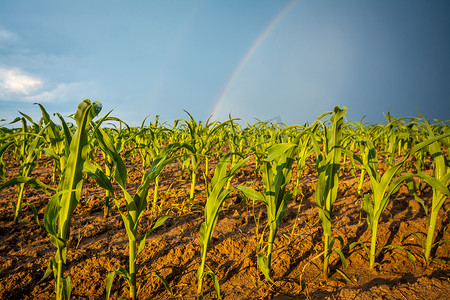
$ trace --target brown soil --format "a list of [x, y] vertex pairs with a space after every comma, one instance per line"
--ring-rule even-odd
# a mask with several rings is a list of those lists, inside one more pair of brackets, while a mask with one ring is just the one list
[[[256, 264], [257, 239], [266, 224], [266, 214], [264, 205], [250, 202], [235, 194], [227, 200], [221, 213], [212, 239], [208, 247], [207, 262], [219, 279], [222, 299], [447, 299], [450, 292], [450, 244], [443, 243], [433, 249], [432, 257], [440, 260], [425, 267], [419, 240], [412, 234], [401, 239], [406, 232], [414, 231], [424, 239], [427, 229], [427, 221], [424, 211], [403, 186], [392, 198], [380, 221], [378, 237], [378, 248], [388, 245], [402, 246], [416, 257], [417, 270], [404, 252], [385, 248], [377, 257], [378, 267], [370, 271], [367, 255], [360, 246], [349, 251], [349, 244], [359, 241], [369, 245], [370, 233], [356, 193], [357, 182], [349, 172], [342, 172], [340, 180], [340, 190], [334, 208], [333, 231], [344, 238], [343, 252], [347, 260], [348, 268], [343, 267], [337, 255], [332, 255], [330, 276], [327, 280], [321, 272], [322, 258], [314, 259], [323, 251], [322, 228], [314, 198], [316, 174], [311, 167], [302, 176], [301, 187], [304, 197], [292, 200], [289, 204], [274, 247], [273, 272], [274, 285], [265, 282]], [[187, 207], [190, 181], [186, 177], [182, 178], [179, 165], [173, 164], [166, 168], [160, 181], [159, 200], [164, 202], [161, 214], [171, 214], [180, 217], [170, 219], [147, 237], [147, 245], [138, 258], [138, 284], [149, 275], [158, 274], [166, 279], [174, 294], [169, 294], [156, 276], [151, 277], [144, 283], [138, 296], [142, 299], [195, 299], [197, 286], [196, 273], [200, 260], [199, 231], [203, 218], [201, 207], [206, 198], [203, 177], [197, 181], [196, 205], [190, 211]], [[121, 266], [128, 268], [128, 240], [120, 215], [113, 207], [108, 217], [104, 218], [102, 198], [105, 192], [90, 179], [85, 181], [81, 200], [72, 218], [71, 237], [68, 246], [67, 263], [64, 275], [72, 278], [72, 299], [104, 299], [107, 273]], [[40, 226], [35, 223], [30, 208], [23, 209], [18, 224], [13, 224], [13, 210], [8, 201], [17, 199], [16, 187], [0, 190], [0, 299], [48, 299], [54, 296], [54, 280], [52, 276], [39, 283], [50, 260], [56, 252], [43, 225], [43, 215], [49, 196], [40, 191], [26, 187], [25, 201], [34, 204], [39, 213]], [[254, 163], [249, 163], [233, 180], [232, 185], [261, 186], [261, 182], [254, 169]], [[33, 172], [33, 177], [51, 185], [52, 161], [42, 158]], [[441, 211], [436, 230], [438, 240], [450, 239], [450, 233], [445, 230], [449, 223], [448, 200]], [[136, 189], [141, 180], [139, 159], [127, 162], [129, 171], [129, 190]], [[128, 285], [116, 276], [110, 296], [115, 299], [128, 296]], [[7, 170], [7, 179], [16, 176], [19, 166], [7, 152], [4, 158]], [[140, 221], [141, 233], [151, 227], [158, 216], [148, 210]], [[203, 286], [205, 299], [215, 299], [212, 281], [208, 276]], [[425, 187], [421, 192], [423, 198], [429, 203], [432, 195], [431, 188]], [[336, 269], [344, 272], [352, 282], [346, 281]], [[370, 187], [366, 181], [366, 192]], [[255, 224], [259, 217], [259, 227]]]

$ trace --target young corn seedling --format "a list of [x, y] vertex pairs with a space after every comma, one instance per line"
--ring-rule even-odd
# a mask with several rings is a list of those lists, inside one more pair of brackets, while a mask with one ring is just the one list
[[[331, 223], [333, 212], [333, 205], [337, 197], [341, 152], [342, 134], [344, 122], [343, 118], [347, 110], [346, 106], [340, 109], [337, 105], [333, 112], [326, 113], [319, 117], [310, 131], [312, 143], [317, 157], [316, 167], [319, 174], [316, 190], [316, 203], [319, 208], [319, 214], [324, 232], [324, 257], [323, 274], [328, 277], [329, 268], [328, 266], [330, 257], [333, 252], [337, 253], [340, 257], [345, 268], [346, 262], [341, 250], [333, 247], [336, 240], [340, 241], [342, 248], [343, 240], [340, 236], [332, 237]], [[324, 131], [323, 152], [319, 149], [320, 133], [319, 120], [325, 115], [331, 113], [330, 121], [333, 123], [330, 130], [325, 126], [323, 126]]]
[[[113, 178], [112, 171], [116, 162], [112, 159], [113, 155], [116, 159], [118, 164], [117, 168], [118, 172], [124, 172], [125, 166], [122, 160], [118, 160], [119, 154], [124, 148], [124, 144], [128, 141], [123, 136], [130, 132], [130, 129], [126, 123], [119, 119], [114, 117], [109, 117], [109, 114], [113, 111], [111, 110], [101, 119], [96, 122], [96, 124], [92, 123], [92, 126], [95, 127], [94, 133], [90, 143], [98, 145], [99, 144], [103, 145], [102, 135], [99, 136], [98, 131], [101, 124], [106, 121], [116, 121], [122, 124], [122, 123], [126, 125], [127, 130], [123, 130], [115, 128], [105, 128], [105, 130], [111, 133], [115, 137], [109, 139], [110, 146], [115, 151], [108, 154], [104, 151], [105, 147], [99, 147], [104, 159], [104, 174], [107, 178], [107, 180], [112, 182]], [[109, 189], [105, 189], [105, 197], [103, 198], [104, 218], [108, 216], [113, 197], [111, 192]], [[118, 175], [119, 180], [122, 178]], [[113, 134], [117, 132], [117, 136]], [[97, 171], [101, 173], [101, 169]], [[103, 131], [102, 134], [106, 134]], [[100, 179], [96, 177], [97, 180]]]
[[[39, 225], [38, 213], [34, 205], [30, 203], [22, 203], [24, 187], [29, 184], [32, 188], [41, 190], [50, 196], [50, 193], [46, 190], [56, 190], [51, 187], [36, 179], [32, 178], [27, 175], [31, 172], [29, 162], [33, 163], [33, 160], [36, 159], [37, 153], [34, 153], [29, 155], [23, 165], [27, 166], [19, 172], [20, 176], [12, 178], [2, 184], [0, 187], [0, 190], [9, 186], [18, 185], [18, 199], [16, 203], [11, 200], [6, 203], [11, 202], [14, 208], [15, 212], [15, 217], [14, 222], [17, 222], [19, 213], [24, 206], [29, 206], [32, 211], [34, 216], [35, 222]], [[2, 159], [3, 153], [12, 145], [14, 144], [14, 141], [9, 141], [11, 142], [6, 143], [0, 147], [0, 180], [5, 181], [5, 175], [6, 171]]]
[[[372, 194], [372, 200], [371, 202], [369, 193], [364, 195], [362, 208], [367, 214], [367, 221], [369, 228], [371, 231], [371, 243], [370, 252], [368, 253], [370, 262], [369, 267], [372, 269], [375, 265], [375, 259], [379, 252], [376, 253], [376, 245], [378, 224], [379, 220], [389, 201], [391, 195], [397, 191], [404, 178], [394, 178], [401, 170], [403, 162], [393, 166], [388, 166], [388, 170], [381, 176], [378, 172], [378, 160], [376, 151], [371, 141], [367, 140], [359, 143], [360, 152], [363, 156], [363, 160], [355, 155], [354, 158], [360, 163], [363, 168], [369, 175]], [[360, 242], [355, 242], [350, 245], [350, 249], [356, 246]], [[366, 251], [367, 251], [364, 245], [362, 244]]]
[[[375, 260], [380, 251], [376, 252], [377, 233], [379, 221], [382, 214], [388, 205], [390, 198], [399, 188], [401, 183], [407, 179], [415, 176], [419, 176], [427, 180], [432, 181], [425, 175], [408, 173], [396, 178], [396, 177], [402, 170], [404, 164], [407, 159], [416, 152], [443, 137], [443, 136], [428, 139], [416, 145], [412, 148], [404, 159], [395, 165], [389, 166], [382, 176], [378, 173], [378, 159], [376, 151], [371, 141], [368, 140], [363, 143], [360, 143], [360, 147], [367, 147], [367, 149], [361, 149], [361, 152], [368, 152], [368, 163], [365, 165], [363, 160], [354, 154], [354, 159], [359, 162], [369, 175], [371, 190], [371, 195], [365, 194], [363, 200], [363, 208], [366, 212], [368, 225], [371, 231], [371, 242], [369, 256], [370, 261], [369, 266], [371, 269], [376, 265]], [[398, 246], [392, 246], [388, 245], [389, 248], [395, 247], [406, 252], [415, 265], [415, 261], [407, 251]], [[361, 243], [355, 242], [350, 245], [350, 249]], [[445, 191], [445, 186], [439, 189]]]
[[24, 117], [20, 118], [22, 122], [22, 131], [19, 133], [10, 135], [9, 138], [17, 138], [16, 144], [16, 148], [19, 149], [19, 159], [21, 163], [21, 166], [17, 177], [11, 179], [0, 187], [1, 189], [14, 184], [17, 184], [17, 201], [8, 201], [13, 205], [15, 213], [14, 214], [14, 222], [17, 223], [19, 214], [23, 207], [28, 206], [32, 209], [37, 224], [39, 224], [37, 215], [37, 211], [32, 204], [23, 202], [25, 187], [29, 182], [33, 187], [38, 188], [40, 187], [36, 186], [37, 181], [33, 180], [29, 177], [37, 162], [41, 150], [43, 146], [45, 127], [43, 128], [33, 122], [32, 131], [27, 130], [28, 128], [26, 120], [33, 121], [30, 117], [22, 113], [21, 113]]
[[54, 163], [53, 168], [52, 181], [55, 182], [56, 178], [56, 174], [61, 175], [64, 171], [69, 153], [69, 147], [71, 142], [72, 134], [68, 128], [67, 124], [61, 115], [57, 114], [63, 126], [60, 128], [53, 122], [45, 109], [41, 104], [37, 103], [41, 110], [42, 114], [42, 118], [47, 128], [46, 134], [46, 138], [50, 146], [43, 149], [44, 154], [49, 156], [53, 159]]
[[[126, 212], [123, 212], [120, 207], [120, 203], [117, 199], [113, 199], [124, 223], [129, 242], [129, 267], [127, 271], [123, 266], [114, 271], [110, 271], [107, 278], [106, 289], [107, 299], [109, 299], [112, 283], [116, 274], [125, 279], [130, 289], [130, 298], [135, 300], [139, 291], [136, 280], [137, 270], [136, 261], [139, 254], [145, 247], [145, 240], [149, 233], [164, 223], [168, 216], [159, 217], [152, 229], [146, 231], [143, 235], [138, 236], [138, 230], [140, 218], [147, 207], [148, 185], [158, 177], [167, 164], [173, 161], [175, 157], [168, 158], [173, 152], [179, 149], [178, 144], [172, 144], [163, 149], [154, 160], [148, 172], [143, 176], [142, 181], [133, 197], [128, 193], [126, 185], [128, 172], [122, 159], [119, 155], [111, 138], [100, 128], [96, 128], [97, 139], [101, 149], [111, 157], [115, 164], [114, 177], [116, 181], [122, 190], [126, 203]], [[89, 167], [89, 175], [97, 179], [100, 186], [110, 191], [111, 195], [114, 197], [114, 192], [111, 182], [108, 181], [109, 177], [102, 173], [101, 168], [96, 166], [91, 163]], [[167, 283], [163, 278], [158, 275], [152, 275], [161, 279], [166, 288], [170, 291]]]
[[[145, 118], [142, 123], [138, 134], [136, 135], [135, 139], [138, 145], [138, 149], [141, 154], [143, 162], [143, 169], [144, 171], [146, 166], [150, 166], [154, 160], [159, 154], [163, 147], [163, 143], [166, 139], [164, 138], [168, 130], [161, 126], [159, 126], [159, 117], [158, 114], [155, 118], [155, 122], [144, 128]], [[152, 210], [156, 212], [158, 195], [159, 183], [159, 175], [154, 182], [154, 187], [153, 198], [151, 204]]]
[[[21, 149], [22, 165], [19, 171], [19, 176], [11, 179], [4, 183], [0, 188], [1, 189], [13, 185], [17, 185], [18, 191], [18, 199], [16, 203], [11, 201], [15, 211], [14, 221], [17, 222], [20, 211], [26, 205], [30, 207], [34, 215], [36, 223], [39, 224], [38, 216], [36, 208], [30, 203], [22, 203], [24, 189], [27, 184], [36, 189], [40, 189], [48, 194], [47, 189], [53, 190], [53, 188], [46, 185], [40, 181], [30, 177], [32, 171], [37, 162], [38, 156], [40, 151], [46, 149], [42, 149], [43, 142], [45, 138], [44, 132], [46, 128], [41, 129], [37, 135], [32, 135], [32, 133], [27, 133], [25, 129], [27, 127], [25, 118], [21, 118], [24, 125], [22, 129], [20, 140], [30, 145], [20, 145], [18, 149]], [[0, 179], [5, 180], [6, 170], [2, 159], [3, 155], [10, 146], [14, 144], [14, 141], [10, 141], [0, 146]], [[32, 139], [31, 143], [27, 143], [24, 134], [29, 134]], [[7, 138], [15, 137], [17, 134], [11, 134]], [[33, 127], [37, 130], [36, 126]]]
[[83, 165], [87, 157], [89, 150], [88, 136], [87, 129], [91, 119], [97, 115], [101, 109], [101, 103], [97, 102], [92, 103], [87, 99], [80, 103], [74, 117], [77, 125], [76, 131], [72, 138], [69, 150], [67, 165], [58, 187], [58, 191], [50, 200], [46, 208], [44, 215], [44, 221], [45, 227], [50, 235], [50, 241], [57, 249], [56, 257], [51, 260], [42, 280], [46, 278], [53, 272], [56, 282], [55, 291], [57, 300], [70, 298], [71, 290], [71, 284], [70, 277], [63, 278], [63, 268], [66, 263], [67, 246], [67, 242], [70, 236], [71, 216], [79, 202], [83, 180]]
[[[415, 176], [419, 177], [426, 181], [433, 189], [432, 203], [430, 212], [422, 199], [418, 198], [413, 188], [410, 187], [410, 191], [412, 191], [416, 198], [423, 207], [427, 215], [428, 225], [428, 230], [425, 244], [424, 257], [427, 264], [429, 264], [430, 260], [431, 249], [441, 242], [434, 243], [435, 230], [439, 211], [446, 200], [449, 196], [449, 189], [447, 188], [450, 182], [450, 168], [448, 164], [448, 159], [445, 155], [439, 141], [437, 140], [433, 142], [426, 148], [430, 154], [433, 164], [433, 176], [431, 177], [420, 171]], [[428, 140], [446, 138], [448, 139], [449, 133], [436, 137], [432, 127], [426, 119], [422, 116], [421, 116], [424, 122], [425, 129], [429, 138]], [[445, 243], [450, 241], [441, 241]]]
[[[182, 120], [187, 127], [189, 135], [187, 140], [183, 146], [185, 148], [190, 160], [190, 167], [188, 170], [191, 180], [189, 199], [192, 205], [194, 196], [196, 177], [200, 166], [203, 159], [205, 159], [206, 169], [208, 168], [208, 157], [209, 153], [213, 147], [213, 139], [216, 133], [230, 122], [234, 120], [233, 119], [220, 123], [214, 122], [209, 124], [209, 118], [204, 127], [201, 122], [197, 123], [191, 115], [187, 112], [186, 112], [189, 116], [189, 121], [185, 120]], [[187, 163], [186, 159], [183, 163]]]
[[[233, 121], [237, 119], [232, 119], [230, 114], [229, 119], [229, 126], [225, 127], [223, 131], [221, 132], [223, 137], [223, 141], [227, 141], [229, 152], [234, 153], [242, 153], [245, 157], [245, 146], [248, 145], [246, 138], [242, 134], [242, 129], [240, 125], [236, 122]], [[230, 164], [230, 168], [231, 167], [240, 160], [238, 155], [232, 155]], [[230, 186], [233, 177], [229, 177], [226, 187], [228, 189]], [[217, 156], [220, 156], [222, 151], [217, 149]]]
[[299, 191], [302, 195], [300, 196], [303, 197], [303, 194], [299, 187], [301, 178], [307, 166], [306, 164], [306, 160], [309, 156], [313, 154], [313, 151], [311, 143], [309, 143], [310, 137], [305, 129], [300, 133], [299, 144], [297, 154], [297, 164], [296, 169], [297, 169], [295, 185], [294, 184], [293, 196], [295, 200], [297, 198]]
[[[204, 212], [205, 221], [202, 224], [200, 230], [201, 262], [198, 269], [197, 274], [198, 287], [197, 290], [198, 299], [203, 299], [202, 286], [204, 275], [210, 275], [213, 279], [215, 289], [217, 298], [220, 299], [220, 288], [218, 280], [214, 273], [206, 263], [207, 248], [208, 244], [211, 239], [215, 226], [217, 222], [219, 213], [225, 200], [231, 191], [231, 190], [224, 188], [229, 178], [233, 176], [242, 166], [246, 164], [250, 157], [241, 160], [233, 165], [227, 173], [227, 168], [230, 163], [230, 158], [229, 158], [232, 153], [223, 157], [217, 166], [213, 177], [210, 184], [207, 187], [207, 199]], [[209, 271], [205, 272], [205, 265]]]
[[264, 192], [260, 193], [248, 187], [240, 186], [237, 189], [241, 191], [247, 198], [260, 201], [266, 205], [267, 211], [268, 225], [270, 230], [267, 245], [267, 250], [265, 254], [259, 254], [257, 259], [258, 265], [266, 280], [273, 282], [270, 277], [270, 273], [272, 261], [272, 252], [278, 229], [280, 225], [289, 200], [293, 194], [285, 189], [290, 181], [295, 154], [295, 149], [298, 143], [281, 143], [270, 146], [267, 150], [268, 156], [260, 162], [260, 168], [263, 175], [263, 180]]
[[[4, 183], [5, 182], [6, 170], [5, 165], [3, 161], [3, 156], [10, 146], [14, 144], [14, 141], [8, 141], [10, 142], [6, 142], [0, 146], [0, 181], [1, 179]], [[2, 143], [4, 142], [2, 141], [1, 141]]]

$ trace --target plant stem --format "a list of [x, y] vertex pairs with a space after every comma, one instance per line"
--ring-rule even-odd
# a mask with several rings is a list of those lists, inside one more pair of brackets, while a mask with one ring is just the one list
[[429, 260], [434, 237], [436, 222], [438, 213], [438, 209], [432, 209], [430, 216], [430, 224], [429, 224], [427, 236], [425, 248], [425, 258], [427, 265], [429, 264]]
[[363, 194], [361, 193], [364, 181], [365, 173], [365, 169], [362, 169], [361, 171], [360, 178], [357, 191], [358, 195], [360, 196]]
[[18, 197], [15, 209], [14, 222], [15, 223], [17, 223], [19, 213], [21, 209], [22, 204], [23, 194], [25, 185], [24, 183], [20, 183], [18, 187]]
[[63, 289], [63, 282], [62, 284], [63, 276], [63, 262], [62, 253], [64, 252], [63, 249], [58, 249], [57, 252], [56, 256], [57, 260], [56, 259], [57, 267], [56, 287], [55, 293], [56, 291], [56, 300], [60, 300], [62, 299]]
[[330, 254], [329, 252], [330, 250], [329, 237], [330, 239], [329, 234], [325, 233], [324, 234], [324, 240], [325, 238], [324, 245], [325, 246], [324, 253], [324, 261], [323, 272], [326, 278], [328, 278], [328, 266]]
[[198, 270], [198, 274], [202, 274], [203, 275], [198, 278], [198, 282], [197, 295], [200, 300], [202, 293], [202, 288], [203, 276], [206, 259], [206, 248], [203, 254], [202, 252], [201, 263], [200, 267]]
[[271, 228], [269, 235], [268, 243], [267, 258], [267, 264], [268, 270], [271, 270], [272, 252], [274, 242], [276, 237], [277, 229], [278, 228], [273, 229]]
[[136, 261], [135, 263], [136, 255], [136, 240], [133, 238], [129, 240], [129, 264], [130, 284], [130, 298], [134, 300], [136, 299]]
[[191, 205], [194, 198], [195, 183], [196, 179], [196, 173], [194, 169], [192, 172], [192, 178], [190, 190], [190, 196], [189, 200], [190, 198], [191, 203]]
[[376, 219], [373, 220], [372, 229], [371, 243], [370, 254], [370, 263], [369, 268], [372, 269], [373, 269], [375, 263], [375, 259], [377, 235], [378, 220]]
[[160, 175], [158, 175], [155, 180], [154, 189], [153, 202], [153, 206], [152, 208], [155, 212], [156, 210], [157, 201], [158, 191]]

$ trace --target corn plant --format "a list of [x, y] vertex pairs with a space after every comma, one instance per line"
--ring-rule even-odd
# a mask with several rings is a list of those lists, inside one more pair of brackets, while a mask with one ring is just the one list
[[196, 177], [200, 166], [203, 159], [205, 159], [206, 169], [208, 168], [208, 159], [209, 153], [214, 146], [213, 139], [214, 135], [231, 121], [232, 119], [222, 123], [212, 122], [211, 124], [208, 119], [204, 127], [200, 121], [198, 124], [188, 112], [186, 112], [189, 116], [189, 121], [182, 119], [188, 130], [188, 140], [184, 142], [184, 147], [186, 150], [188, 159], [181, 163], [183, 164], [190, 163], [190, 169], [188, 169], [191, 180], [189, 198], [192, 204], [194, 196]]
[[[121, 120], [115, 117], [109, 117], [109, 115], [112, 111], [111, 109], [103, 118], [92, 124], [93, 127], [95, 127], [94, 133], [91, 139], [91, 144], [97, 145], [104, 158], [104, 174], [108, 179], [110, 181], [114, 180], [112, 176], [112, 171], [119, 155], [124, 149], [126, 142], [133, 137], [125, 138], [125, 137], [131, 130], [127, 124]], [[99, 142], [101, 144], [105, 142], [102, 141], [102, 135], [100, 135], [100, 142], [97, 133], [101, 124], [107, 121], [117, 121], [120, 125], [119, 129], [113, 124], [109, 123], [115, 127], [113, 128], [105, 128], [105, 131], [111, 132], [112, 136], [115, 132], [114, 138], [110, 138], [110, 143], [114, 146], [115, 152], [109, 154], [103, 150], [105, 147], [98, 146]], [[106, 218], [108, 216], [110, 208], [113, 202], [113, 198], [109, 189], [105, 189], [105, 196], [103, 199], [104, 217]], [[119, 172], [123, 171], [125, 167], [123, 161], [119, 161], [118, 163], [117, 169]], [[125, 124], [127, 130], [122, 130], [121, 125]], [[116, 161], [111, 157], [116, 156]], [[105, 134], [104, 132], [101, 133]]]
[[6, 142], [0, 146], [0, 180], [5, 181], [6, 171], [5, 165], [3, 161], [3, 156], [10, 146], [14, 144], [14, 141], [8, 141], [10, 142]]
[[[371, 243], [370, 252], [368, 253], [370, 262], [370, 268], [373, 268], [375, 264], [375, 258], [379, 252], [376, 254], [376, 246], [378, 223], [382, 213], [385, 209], [389, 201], [391, 195], [397, 191], [404, 178], [394, 178], [400, 172], [404, 162], [402, 162], [394, 166], [388, 166], [388, 170], [381, 176], [378, 172], [378, 160], [376, 151], [371, 141], [367, 140], [365, 141], [360, 141], [359, 145], [360, 151], [363, 157], [362, 159], [354, 155], [354, 157], [361, 165], [368, 175], [369, 173], [372, 197], [372, 202], [370, 198], [370, 194], [365, 194], [363, 198], [363, 209], [367, 214], [367, 221], [369, 228], [371, 231]], [[350, 245], [350, 249], [351, 249], [359, 243], [354, 243]]]
[[313, 154], [312, 144], [310, 142], [310, 135], [308, 135], [306, 130], [302, 130], [299, 134], [300, 134], [297, 150], [296, 158], [297, 162], [296, 169], [297, 170], [294, 187], [293, 192], [293, 198], [297, 198], [299, 191], [302, 192], [299, 188], [301, 178], [307, 166], [306, 164], [306, 160], [309, 156]]
[[[421, 173], [427, 166], [427, 152], [426, 148], [425, 148], [418, 151], [414, 154], [414, 164], [417, 173]], [[423, 134], [418, 130], [414, 136], [414, 137], [416, 141], [415, 143], [417, 143], [421, 142], [423, 138]], [[416, 187], [419, 188], [419, 186]]]
[[273, 122], [264, 122], [260, 121], [253, 125], [251, 131], [250, 135], [249, 140], [253, 141], [253, 145], [250, 150], [254, 154], [256, 163], [255, 172], [261, 171], [259, 165], [261, 160], [265, 159], [267, 150], [271, 145], [282, 142], [282, 138], [283, 134], [281, 129], [273, 124]]
[[[126, 212], [123, 212], [120, 207], [120, 203], [115, 197], [111, 182], [108, 181], [109, 177], [102, 173], [101, 169], [92, 163], [89, 166], [89, 175], [97, 179], [100, 186], [110, 191], [111, 196], [114, 197], [114, 201], [124, 223], [129, 242], [129, 270], [121, 267], [114, 271], [110, 271], [107, 278], [106, 291], [108, 300], [113, 281], [116, 274], [125, 279], [130, 288], [130, 298], [134, 300], [139, 292], [136, 280], [137, 271], [136, 260], [138, 255], [145, 248], [145, 240], [149, 233], [164, 223], [168, 216], [159, 217], [154, 227], [138, 237], [139, 222], [141, 217], [147, 206], [148, 186], [152, 182], [158, 177], [166, 165], [173, 161], [175, 157], [168, 157], [179, 148], [178, 144], [172, 144], [163, 149], [160, 153], [154, 160], [148, 172], [143, 176], [142, 181], [133, 197], [127, 190], [126, 184], [128, 172], [122, 159], [112, 140], [105, 131], [98, 127], [96, 130], [97, 139], [101, 149], [111, 157], [115, 164], [114, 177], [121, 189], [126, 203]], [[166, 281], [158, 275], [154, 275], [162, 280], [167, 289], [170, 291]]]
[[[386, 164], [389, 166], [395, 166], [395, 158], [402, 155], [402, 153], [406, 155], [411, 139], [411, 130], [415, 123], [415, 118], [410, 117], [396, 118], [392, 117], [389, 112], [386, 116], [388, 123], [383, 128], [381, 133], [384, 141], [385, 150], [383, 154], [387, 155]], [[408, 119], [413, 120], [407, 123], [403, 120]]]
[[267, 157], [260, 161], [260, 167], [262, 174], [264, 192], [262, 193], [256, 191], [251, 188], [240, 185], [237, 189], [241, 191], [247, 198], [263, 202], [266, 205], [269, 230], [269, 236], [267, 242], [267, 249], [265, 254], [258, 254], [257, 260], [258, 266], [268, 281], [273, 282], [270, 277], [270, 273], [272, 261], [272, 252], [278, 229], [280, 225], [289, 200], [293, 194], [285, 189], [290, 180], [292, 171], [292, 165], [294, 161], [296, 143], [278, 143], [267, 148]]
[[[145, 118], [142, 123], [140, 129], [138, 133], [135, 137], [136, 142], [143, 161], [143, 172], [146, 166], [150, 166], [154, 160], [159, 154], [163, 147], [164, 137], [169, 130], [159, 125], [159, 118], [158, 114], [155, 118], [155, 121], [148, 126], [144, 128]], [[156, 212], [160, 175], [154, 180], [154, 188], [152, 204], [152, 209]]]
[[[371, 190], [371, 194], [365, 194], [363, 198], [363, 208], [367, 215], [367, 221], [371, 234], [371, 239], [369, 257], [369, 266], [371, 269], [376, 265], [375, 260], [381, 249], [376, 252], [377, 231], [380, 218], [387, 206], [391, 197], [399, 188], [401, 183], [407, 179], [416, 176], [429, 179], [422, 175], [408, 173], [396, 178], [396, 177], [402, 170], [404, 164], [408, 158], [416, 152], [425, 147], [444, 137], [442, 136], [431, 138], [414, 146], [403, 160], [392, 166], [388, 165], [388, 168], [382, 176], [378, 173], [378, 159], [376, 151], [371, 141], [367, 140], [360, 146], [368, 148], [360, 151], [368, 153], [367, 163], [356, 155], [353, 155], [354, 159], [359, 162], [369, 175]], [[406, 252], [415, 265], [414, 259], [408, 252], [398, 246], [394, 246]], [[350, 248], [362, 243], [356, 242], [350, 245]], [[386, 246], [392, 248], [393, 246]]]
[[[224, 131], [226, 138], [229, 150], [232, 153], [244, 153], [244, 148], [247, 143], [246, 138], [242, 135], [242, 131], [241, 126], [237, 123], [233, 121], [237, 119], [232, 119], [230, 114], [229, 119], [229, 126], [225, 129], [230, 129], [225, 131]], [[230, 167], [233, 167], [239, 160], [239, 155], [232, 155], [231, 158]], [[226, 187], [227, 189], [230, 187], [231, 181], [233, 177], [231, 176], [228, 180]], [[220, 155], [222, 151], [218, 151], [218, 155]]]
[[56, 125], [51, 119], [44, 107], [41, 104], [37, 103], [41, 110], [42, 114], [42, 118], [47, 128], [46, 133], [46, 138], [48, 141], [49, 147], [44, 148], [43, 151], [46, 155], [51, 157], [54, 162], [53, 168], [52, 181], [55, 182], [56, 174], [61, 175], [64, 171], [69, 153], [69, 148], [72, 136], [71, 132], [68, 128], [67, 124], [60, 114], [57, 114], [61, 122], [62, 126], [61, 128]]
[[[423, 207], [426, 213], [428, 222], [428, 228], [424, 251], [424, 258], [427, 264], [429, 264], [430, 260], [431, 249], [441, 242], [434, 243], [434, 235], [439, 211], [446, 200], [450, 196], [448, 186], [450, 182], [450, 168], [448, 162], [448, 158], [446, 158], [443, 150], [438, 139], [430, 144], [427, 148], [433, 162], [433, 177], [429, 176], [419, 170], [415, 176], [422, 178], [424, 180], [432, 187], [433, 191], [431, 210], [426, 206], [423, 200], [416, 196], [414, 189], [410, 187], [410, 191], [415, 195], [415, 197]], [[422, 116], [424, 126], [429, 140], [435, 139], [448, 138], [449, 134], [437, 137], [432, 127], [426, 119]]]
[[[211, 269], [206, 263], [207, 246], [211, 238], [218, 219], [218, 215], [222, 207], [223, 202], [225, 201], [231, 190], [224, 188], [227, 183], [229, 178], [233, 176], [242, 166], [246, 164], [249, 158], [243, 159], [233, 165], [227, 173], [227, 168], [230, 163], [230, 157], [233, 153], [224, 156], [216, 167], [215, 172], [210, 184], [207, 187], [207, 199], [204, 212], [204, 216], [205, 220], [202, 224], [200, 230], [201, 262], [198, 269], [197, 274], [198, 287], [197, 290], [198, 299], [203, 299], [202, 286], [204, 275], [210, 275], [213, 279], [216, 294], [218, 299], [220, 298], [220, 289], [217, 277]], [[205, 265], [209, 271], [205, 273]]]
[[[14, 221], [17, 221], [18, 215], [22, 207], [26, 205], [30, 207], [34, 215], [36, 223], [39, 224], [38, 216], [36, 208], [30, 203], [22, 203], [23, 194], [25, 185], [29, 185], [34, 188], [41, 190], [49, 194], [47, 190], [54, 190], [53, 188], [36, 179], [29, 177], [37, 161], [39, 153], [42, 149], [41, 146], [45, 137], [44, 134], [44, 129], [41, 129], [40, 133], [36, 135], [29, 133], [29, 137], [33, 138], [32, 142], [27, 146], [25, 145], [19, 145], [20, 153], [20, 159], [22, 159], [21, 166], [18, 176], [11, 179], [6, 182], [5, 181], [6, 170], [2, 159], [3, 155], [9, 147], [15, 143], [14, 140], [7, 142], [0, 147], [0, 179], [5, 182], [0, 188], [1, 189], [13, 185], [18, 185], [18, 198], [17, 203], [11, 202], [13, 204], [15, 211]], [[22, 140], [27, 133], [25, 129], [27, 127], [25, 118], [21, 118], [23, 124], [21, 136], [18, 140]], [[8, 140], [17, 136], [17, 135], [11, 132], [7, 137]], [[26, 139], [22, 141], [26, 144]]]
[[44, 224], [46, 229], [50, 235], [50, 241], [57, 249], [56, 257], [51, 260], [42, 280], [46, 278], [53, 272], [56, 282], [55, 291], [57, 300], [70, 298], [71, 290], [71, 284], [70, 277], [63, 278], [63, 268], [66, 263], [67, 246], [67, 242], [70, 236], [71, 216], [79, 202], [83, 180], [83, 165], [87, 157], [89, 150], [88, 136], [87, 129], [91, 119], [95, 117], [101, 110], [101, 103], [97, 102], [91, 103], [88, 98], [80, 103], [74, 117], [77, 125], [77, 129], [72, 138], [69, 148], [69, 155], [67, 161], [67, 165], [58, 186], [58, 191], [50, 200], [46, 208], [44, 215]]
[[[328, 265], [330, 256], [334, 252], [339, 255], [345, 268], [346, 262], [344, 257], [342, 251], [337, 248], [333, 248], [336, 238], [343, 246], [343, 240], [341, 236], [332, 237], [331, 222], [333, 215], [333, 205], [337, 197], [341, 152], [342, 134], [344, 122], [343, 119], [347, 109], [346, 107], [340, 108], [336, 106], [333, 112], [322, 114], [311, 127], [310, 132], [313, 145], [317, 158], [316, 167], [319, 174], [316, 190], [315, 198], [319, 209], [319, 214], [324, 232], [324, 259], [323, 272], [325, 276], [328, 276], [329, 269]], [[330, 130], [325, 126], [322, 127], [324, 131], [323, 136], [323, 153], [319, 146], [320, 138], [320, 119], [327, 114], [331, 114], [330, 120], [332, 123]]]
[[[19, 161], [22, 163], [17, 177], [11, 179], [0, 187], [0, 189], [16, 184], [17, 186], [17, 198], [16, 202], [11, 200], [7, 202], [12, 204], [14, 209], [14, 223], [18, 221], [19, 214], [24, 206], [29, 206], [32, 210], [37, 224], [38, 223], [37, 212], [35, 208], [32, 204], [23, 202], [24, 192], [26, 184], [31, 183], [33, 187], [40, 188], [34, 184], [37, 182], [29, 178], [36, 164], [42, 147], [43, 147], [45, 126], [44, 128], [33, 122], [31, 118], [25, 114], [21, 113], [25, 117], [19, 118], [22, 122], [22, 132], [10, 135], [9, 138], [16, 138], [16, 148], [18, 151]], [[28, 118], [33, 124], [30, 131], [26, 121]]]

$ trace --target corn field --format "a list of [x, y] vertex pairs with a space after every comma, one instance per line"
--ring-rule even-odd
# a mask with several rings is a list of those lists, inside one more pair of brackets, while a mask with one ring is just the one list
[[231, 117], [225, 122], [196, 120], [189, 113], [170, 124], [146, 118], [139, 127], [131, 127], [113, 115], [115, 111], [103, 112], [101, 102], [82, 101], [70, 116], [50, 115], [41, 104], [34, 106], [43, 116], [37, 121], [22, 112], [12, 123], [0, 123], [0, 299], [7, 299], [369, 299], [444, 299], [450, 291], [450, 205], [449, 201], [450, 167], [448, 152], [450, 133], [448, 121], [428, 120], [421, 116], [397, 118], [388, 113], [384, 122], [375, 124], [346, 120], [347, 107], [338, 107], [319, 116], [312, 124], [289, 126], [280, 123], [258, 121], [253, 124]]

